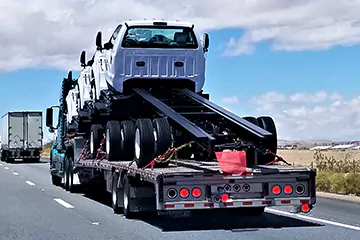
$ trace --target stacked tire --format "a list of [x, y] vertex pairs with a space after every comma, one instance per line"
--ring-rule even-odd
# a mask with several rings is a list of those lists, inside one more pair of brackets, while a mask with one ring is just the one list
[[[147, 166], [154, 158], [166, 152], [171, 146], [171, 128], [168, 122], [165, 118], [156, 118], [152, 120], [148, 118], [140, 118], [134, 122], [129, 120], [121, 121], [112, 120], [107, 122], [105, 129], [103, 129], [101, 125], [96, 124], [91, 127], [90, 138], [90, 148], [91, 158], [95, 158], [97, 154], [97, 150], [100, 146], [102, 135], [105, 134], [105, 150], [108, 161], [131, 161], [135, 160], [136, 164], [140, 168]], [[168, 163], [157, 163], [156, 167], [164, 167], [168, 165]]]

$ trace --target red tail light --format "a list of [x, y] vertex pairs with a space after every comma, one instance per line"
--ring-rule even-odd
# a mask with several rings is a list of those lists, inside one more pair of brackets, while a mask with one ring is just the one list
[[189, 195], [189, 190], [185, 188], [182, 188], [180, 191], [180, 196], [183, 198], [187, 198]]
[[192, 196], [196, 198], [200, 197], [202, 193], [201, 189], [200, 189], [196, 187], [192, 189]]
[[311, 209], [309, 204], [307, 203], [305, 203], [301, 205], [301, 211], [305, 213], [308, 213], [310, 210]]
[[223, 202], [227, 202], [229, 198], [228, 194], [223, 194], [221, 197], [221, 201]]
[[275, 185], [274, 187], [273, 185], [272, 192], [274, 195], [279, 195], [281, 192], [281, 187], [277, 185]]
[[284, 188], [284, 193], [288, 195], [292, 194], [293, 190], [293, 187], [290, 185], [286, 185]]

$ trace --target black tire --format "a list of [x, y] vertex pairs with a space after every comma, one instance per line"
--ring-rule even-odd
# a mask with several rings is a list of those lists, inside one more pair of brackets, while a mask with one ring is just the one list
[[114, 172], [112, 179], [112, 193], [111, 191], [112, 199], [112, 207], [113, 211], [115, 214], [119, 214], [123, 212], [122, 206], [121, 208], [119, 205], [119, 198], [122, 193], [121, 189], [118, 188], [117, 185], [119, 177], [119, 175], [115, 173]]
[[131, 209], [130, 207], [133, 200], [130, 197], [130, 183], [129, 178], [125, 175], [123, 179], [123, 187], [124, 185], [123, 194], [123, 214], [127, 219], [131, 219], [135, 218], [135, 213], [131, 211]]
[[68, 163], [66, 158], [67, 158], [65, 155], [64, 162], [64, 185], [63, 187], [67, 192], [69, 187], [68, 172]]
[[95, 124], [91, 126], [90, 135], [90, 154], [92, 159], [94, 159], [96, 157], [98, 149], [99, 149], [101, 140], [102, 138], [102, 126], [99, 124]]
[[[154, 136], [155, 140], [154, 149], [155, 157], [165, 153], [171, 146], [172, 141], [171, 140], [171, 128], [168, 122], [165, 118], [157, 118], [153, 120], [154, 133], [157, 137]], [[167, 162], [157, 163], [156, 166], [163, 167], [165, 167], [169, 165], [169, 161]]]
[[135, 142], [135, 159], [136, 163], [139, 168], [145, 167], [148, 164], [154, 159], [154, 145], [155, 141], [153, 131], [153, 125], [151, 120], [149, 119], [139, 119], [136, 121], [135, 128], [135, 138], [134, 136]]
[[121, 150], [119, 146], [121, 139], [120, 123], [117, 121], [109, 121], [106, 126], [106, 131], [105, 129], [106, 137], [106, 145], [105, 143], [106, 148], [106, 152], [108, 161], [119, 161], [121, 156]]
[[51, 174], [52, 184], [55, 186], [60, 186], [62, 181], [62, 178], [54, 174]]
[[[277, 152], [277, 132], [274, 120], [270, 117], [266, 116], [262, 116], [257, 118], [258, 124], [260, 127], [273, 134], [272, 135], [272, 136], [268, 138], [264, 144], [264, 147], [276, 154]], [[271, 155], [267, 155], [267, 156], [259, 158], [259, 162], [258, 162], [260, 165], [265, 164], [275, 159], [275, 157]]]
[[74, 184], [73, 183], [74, 171], [73, 166], [74, 168], [73, 158], [71, 155], [68, 159], [69, 163], [68, 161], [68, 183], [69, 181], [68, 187], [68, 191], [72, 192], [71, 193], [75, 192]]
[[120, 146], [121, 152], [121, 156], [120, 160], [123, 161], [131, 161], [134, 159], [135, 151], [134, 147], [135, 143], [135, 127], [133, 121], [125, 120], [127, 121], [122, 121], [120, 124], [121, 137]]
[[259, 124], [256, 118], [255, 117], [247, 116], [248, 117], [243, 117], [243, 119], [257, 126], [259, 126]]

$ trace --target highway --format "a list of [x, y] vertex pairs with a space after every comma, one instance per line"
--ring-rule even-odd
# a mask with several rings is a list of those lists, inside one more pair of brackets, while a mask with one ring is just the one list
[[113, 214], [108, 197], [96, 198], [79, 193], [70, 193], [59, 187], [52, 186], [50, 178], [48, 162], [44, 159], [42, 163], [32, 164], [17, 163], [13, 164], [0, 163], [0, 239], [9, 240], [65, 240], [120, 239], [125, 240], [152, 239], [157, 240], [164, 239], [168, 240], [201, 239], [205, 240], [216, 239], [237, 240], [241, 239], [254, 240], [265, 239], [272, 240], [307, 239], [324, 239], [329, 240], [333, 239], [360, 240], [360, 204], [329, 199], [319, 198], [315, 208], [311, 213], [304, 216], [300, 215], [288, 214], [282, 209], [270, 209], [261, 217], [225, 215], [220, 216], [208, 215], [203, 215], [188, 219], [181, 218], [173, 219], [162, 217], [154, 217], [137, 220], [127, 220], [121, 215]]

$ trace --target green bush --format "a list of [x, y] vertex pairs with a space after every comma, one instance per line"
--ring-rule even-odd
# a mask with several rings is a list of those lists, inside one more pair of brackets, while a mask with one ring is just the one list
[[359, 196], [360, 196], [360, 173], [335, 173], [331, 172], [319, 171], [317, 174], [316, 183], [318, 192], [319, 191], [328, 192], [332, 193], [341, 194], [353, 194]]

